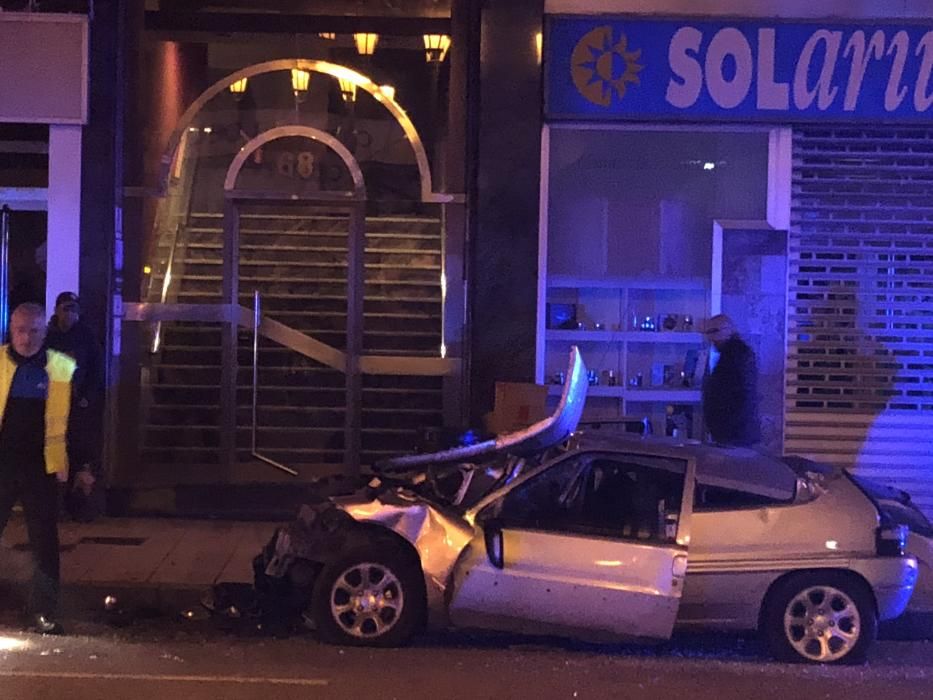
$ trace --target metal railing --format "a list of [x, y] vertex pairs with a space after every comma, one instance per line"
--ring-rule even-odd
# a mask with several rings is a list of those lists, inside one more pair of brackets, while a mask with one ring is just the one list
[[[248, 309], [238, 304], [182, 304], [124, 303], [124, 322], [156, 322], [179, 321], [228, 324], [235, 327], [251, 328], [253, 332], [251, 442], [251, 456], [284, 472], [297, 476], [297, 471], [258, 453], [258, 396], [259, 338], [263, 337], [332, 369], [347, 374], [351, 365], [356, 364], [361, 374], [423, 376], [454, 376], [460, 374], [462, 366], [460, 358], [415, 358], [407, 356], [357, 356], [355, 364], [350, 355], [273, 319], [262, 317], [260, 292], [254, 291], [254, 308]], [[223, 425], [226, 429], [235, 430], [235, 421], [233, 425]]]
[[261, 301], [259, 292], [255, 289], [254, 294], [253, 325], [253, 344], [252, 353], [253, 357], [252, 378], [252, 399], [251, 416], [252, 420], [251, 433], [251, 456], [293, 476], [298, 476], [298, 471], [259, 453], [257, 444], [258, 424], [258, 380], [259, 358], [259, 330], [261, 323]]
[[[159, 304], [165, 304], [167, 299], [172, 280], [175, 254], [177, 246], [179, 231], [181, 227], [181, 223], [177, 222], [173, 230], [168, 258], [164, 270]], [[161, 321], [156, 323], [150, 350], [151, 354], [157, 353], [161, 345], [162, 331]]]

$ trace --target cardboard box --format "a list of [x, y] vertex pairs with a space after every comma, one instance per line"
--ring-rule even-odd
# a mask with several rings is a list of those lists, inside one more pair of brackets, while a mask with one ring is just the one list
[[547, 405], [548, 386], [531, 383], [496, 382], [494, 410], [486, 416], [486, 427], [489, 432], [498, 434], [520, 430], [529, 426], [547, 416]]

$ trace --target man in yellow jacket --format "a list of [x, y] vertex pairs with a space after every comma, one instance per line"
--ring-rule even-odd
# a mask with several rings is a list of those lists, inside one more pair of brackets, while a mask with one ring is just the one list
[[45, 348], [46, 327], [44, 310], [40, 305], [27, 303], [17, 307], [11, 315], [10, 344], [0, 346], [0, 535], [5, 527], [17, 499], [22, 503], [30, 544], [36, 564], [29, 606], [34, 630], [44, 634], [60, 634], [64, 631], [57, 621], [59, 592], [58, 481], [65, 482], [68, 476], [66, 437], [71, 400], [71, 382], [76, 365], [69, 356]]

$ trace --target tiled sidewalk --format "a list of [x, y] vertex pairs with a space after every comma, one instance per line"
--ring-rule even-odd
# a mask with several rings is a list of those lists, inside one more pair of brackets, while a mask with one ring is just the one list
[[[251, 560], [271, 538], [277, 523], [144, 518], [105, 518], [88, 524], [65, 522], [60, 524], [62, 582], [64, 594], [109, 592], [132, 593], [149, 601], [176, 605], [179, 595], [190, 598], [217, 582], [252, 582]], [[0, 549], [0, 578], [21, 578], [29, 563], [25, 522], [15, 514], [4, 532]]]

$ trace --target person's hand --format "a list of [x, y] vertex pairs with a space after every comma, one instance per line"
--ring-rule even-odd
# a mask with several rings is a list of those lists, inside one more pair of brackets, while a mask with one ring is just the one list
[[96, 480], [90, 469], [85, 468], [81, 470], [75, 475], [73, 489], [81, 491], [85, 496], [89, 496]]
[[56, 480], [60, 483], [66, 483], [68, 480], [68, 472], [66, 468], [55, 473]]

